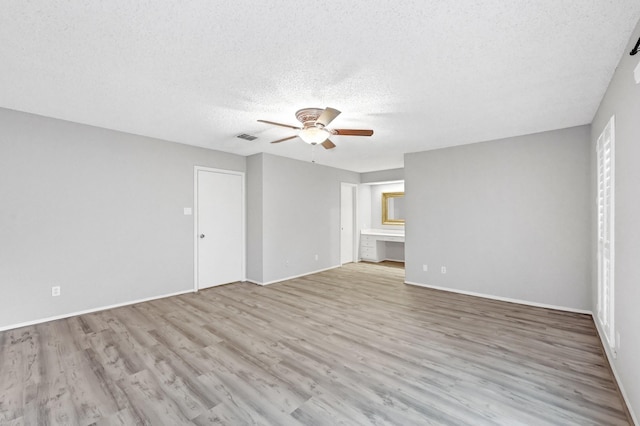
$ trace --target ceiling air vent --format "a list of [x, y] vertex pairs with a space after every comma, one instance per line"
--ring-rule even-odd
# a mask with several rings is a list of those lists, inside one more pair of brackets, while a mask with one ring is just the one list
[[247, 140], [252, 141], [256, 139], [257, 139], [257, 137], [252, 135], [246, 134], [245, 135], [244, 133], [237, 136], [238, 138]]

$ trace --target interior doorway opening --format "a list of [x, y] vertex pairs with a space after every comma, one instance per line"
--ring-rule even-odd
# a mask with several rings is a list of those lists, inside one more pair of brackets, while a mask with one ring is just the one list
[[357, 243], [358, 245], [357, 221], [358, 189], [356, 184], [346, 183], [341, 183], [341, 201], [340, 205], [341, 217], [340, 223], [341, 228], [340, 231], [341, 250], [340, 255], [341, 261], [341, 265], [348, 263], [353, 263], [358, 261], [358, 256]]

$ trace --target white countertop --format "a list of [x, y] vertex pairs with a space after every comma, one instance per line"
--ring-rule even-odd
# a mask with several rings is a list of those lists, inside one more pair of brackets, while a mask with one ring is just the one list
[[360, 231], [362, 235], [366, 235], [387, 236], [400, 236], [404, 238], [405, 234], [404, 230], [400, 230], [396, 231], [397, 230], [379, 229], [364, 229]]

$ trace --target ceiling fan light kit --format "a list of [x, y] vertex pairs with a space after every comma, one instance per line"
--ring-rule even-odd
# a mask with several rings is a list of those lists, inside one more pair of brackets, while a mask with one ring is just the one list
[[324, 128], [314, 126], [305, 128], [300, 131], [299, 136], [304, 142], [314, 145], [323, 142], [327, 140], [331, 134]]
[[333, 108], [328, 107], [324, 109], [316, 108], [304, 108], [297, 111], [295, 115], [298, 121], [303, 124], [301, 128], [296, 126], [265, 120], [258, 120], [259, 122], [299, 130], [298, 135], [287, 137], [270, 142], [273, 143], [278, 143], [298, 137], [308, 144], [315, 145], [320, 144], [326, 149], [332, 149], [337, 146], [328, 138], [333, 135], [358, 136], [371, 136], [374, 130], [340, 129], [328, 129], [327, 127], [341, 112]]

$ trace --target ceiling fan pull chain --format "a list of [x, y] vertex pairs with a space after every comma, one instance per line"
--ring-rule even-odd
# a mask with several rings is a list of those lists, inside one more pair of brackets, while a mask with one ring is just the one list
[[312, 145], [311, 146], [312, 151], [311, 156], [311, 162], [315, 164], [316, 162], [315, 160], [316, 144], [314, 144]]

